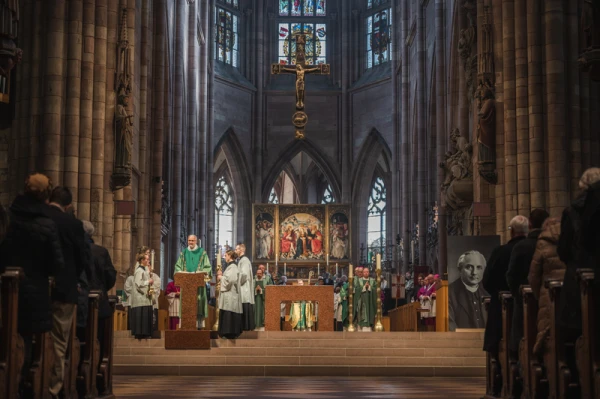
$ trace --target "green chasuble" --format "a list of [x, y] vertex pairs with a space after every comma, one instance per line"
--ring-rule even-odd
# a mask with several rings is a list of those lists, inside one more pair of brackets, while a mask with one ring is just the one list
[[[255, 324], [256, 328], [264, 327], [265, 293], [266, 280], [264, 278], [260, 280], [256, 279], [255, 280], [255, 301], [254, 308]], [[256, 289], [256, 287], [260, 287], [261, 290]]]
[[[196, 250], [191, 251], [186, 247], [179, 257], [175, 266], [175, 273], [180, 272], [186, 272], [195, 273], [202, 272], [207, 273], [206, 282], [212, 277], [212, 268], [205, 250], [197, 246]], [[206, 287], [200, 287], [197, 294], [198, 298], [198, 312], [197, 316], [199, 319], [208, 317], [208, 302], [207, 298]]]
[[[376, 283], [373, 278], [361, 278], [358, 282], [356, 293], [358, 309], [357, 308], [358, 321], [359, 327], [371, 327], [374, 323], [377, 305], [377, 294]], [[367, 281], [369, 282], [370, 287], [370, 291], [362, 291]]]
[[348, 297], [349, 293], [348, 288], [348, 284], [347, 282], [342, 285], [342, 286], [340, 290], [340, 296], [342, 303], [342, 318], [344, 326], [346, 326], [349, 324], [348, 319]]
[[303, 331], [307, 328], [312, 328], [313, 324], [314, 308], [314, 304], [311, 302], [301, 301], [299, 302], [293, 302], [291, 306], [290, 311], [289, 321], [291, 325], [294, 330], [299, 330]]
[[358, 323], [358, 305], [360, 294], [362, 287], [361, 285], [360, 287], [360, 281], [363, 278], [359, 278], [355, 277], [353, 281], [353, 299], [352, 297], [353, 305], [353, 323], [356, 324]]

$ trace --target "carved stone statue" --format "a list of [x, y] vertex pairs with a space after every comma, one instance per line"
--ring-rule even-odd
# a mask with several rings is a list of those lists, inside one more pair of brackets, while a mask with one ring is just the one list
[[458, 129], [454, 129], [451, 134], [450, 138], [453, 145], [453, 149], [446, 153], [445, 160], [439, 166], [445, 170], [445, 178], [441, 188], [444, 204], [452, 209], [457, 209], [465, 206], [471, 203], [473, 199], [472, 182], [472, 146], [467, 139], [461, 136]]
[[112, 178], [112, 186], [113, 190], [125, 187], [131, 182], [131, 160], [133, 149], [133, 115], [128, 113], [129, 96], [123, 93], [119, 95], [115, 115], [115, 156], [113, 173]]
[[495, 145], [496, 123], [496, 111], [494, 94], [488, 84], [481, 82], [478, 89], [479, 105], [477, 133], [479, 175], [491, 184], [497, 184], [497, 176], [495, 172], [496, 162]]
[[128, 94], [131, 90], [131, 84], [130, 51], [127, 33], [127, 9], [123, 9], [121, 28], [117, 52], [117, 61], [115, 87], [118, 92], [125, 90]]
[[593, 44], [594, 16], [593, 4], [591, 0], [584, 0], [582, 12], [581, 17], [581, 23], [583, 42], [583, 48], [587, 49], [591, 48]]

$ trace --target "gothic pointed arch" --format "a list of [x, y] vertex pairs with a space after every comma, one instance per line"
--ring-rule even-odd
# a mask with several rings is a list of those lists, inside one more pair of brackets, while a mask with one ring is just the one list
[[[354, 229], [352, 238], [354, 248], [360, 248], [361, 243], [365, 243], [367, 236], [368, 206], [370, 197], [375, 179], [380, 178], [383, 182], [384, 187], [391, 187], [391, 151], [384, 138], [376, 129], [372, 129], [366, 138], [357, 157], [352, 175], [353, 188], [352, 189], [352, 205], [354, 218], [358, 223], [354, 224], [357, 228]], [[388, 219], [386, 225], [390, 226], [391, 216], [391, 212], [387, 212], [386, 216]], [[393, 191], [388, 190], [388, 203], [392, 203], [391, 198], [389, 196]], [[357, 257], [358, 253], [353, 255]]]
[[279, 175], [284, 168], [298, 153], [303, 152], [310, 156], [313, 161], [330, 183], [334, 192], [335, 198], [341, 198], [340, 178], [341, 174], [339, 167], [332, 165], [329, 161], [317, 147], [317, 146], [308, 139], [303, 140], [295, 140], [282, 150], [280, 154], [274, 157], [278, 160], [269, 167], [270, 171], [263, 181], [262, 194], [262, 198], [265, 203], [268, 200], [271, 190]]
[[235, 241], [243, 241], [252, 234], [250, 230], [252, 224], [246, 215], [251, 215], [252, 209], [251, 205], [252, 203], [251, 195], [252, 177], [251, 170], [245, 157], [243, 148], [233, 128], [229, 128], [221, 138], [215, 147], [213, 157], [214, 161], [213, 170], [215, 185], [221, 176], [228, 175], [230, 185], [234, 194], [234, 237]]

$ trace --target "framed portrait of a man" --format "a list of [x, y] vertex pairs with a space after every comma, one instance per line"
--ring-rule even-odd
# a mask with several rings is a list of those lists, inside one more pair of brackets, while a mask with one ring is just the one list
[[500, 236], [449, 236], [447, 241], [448, 253], [448, 274], [449, 328], [451, 332], [457, 329], [484, 329], [486, 322], [486, 314], [482, 302], [482, 296], [488, 296], [481, 283], [487, 263], [493, 249], [500, 244]]

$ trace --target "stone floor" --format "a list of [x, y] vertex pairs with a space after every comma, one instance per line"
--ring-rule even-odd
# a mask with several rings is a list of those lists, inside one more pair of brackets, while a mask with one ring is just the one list
[[200, 380], [198, 377], [150, 376], [114, 376], [114, 394], [119, 398], [162, 399], [166, 397], [173, 398], [300, 398], [305, 399], [368, 398], [447, 399], [448, 397], [464, 399], [474, 399], [482, 397], [485, 391], [485, 378], [479, 378], [357, 378], [289, 377], [257, 378], [239, 377], [213, 377]]

